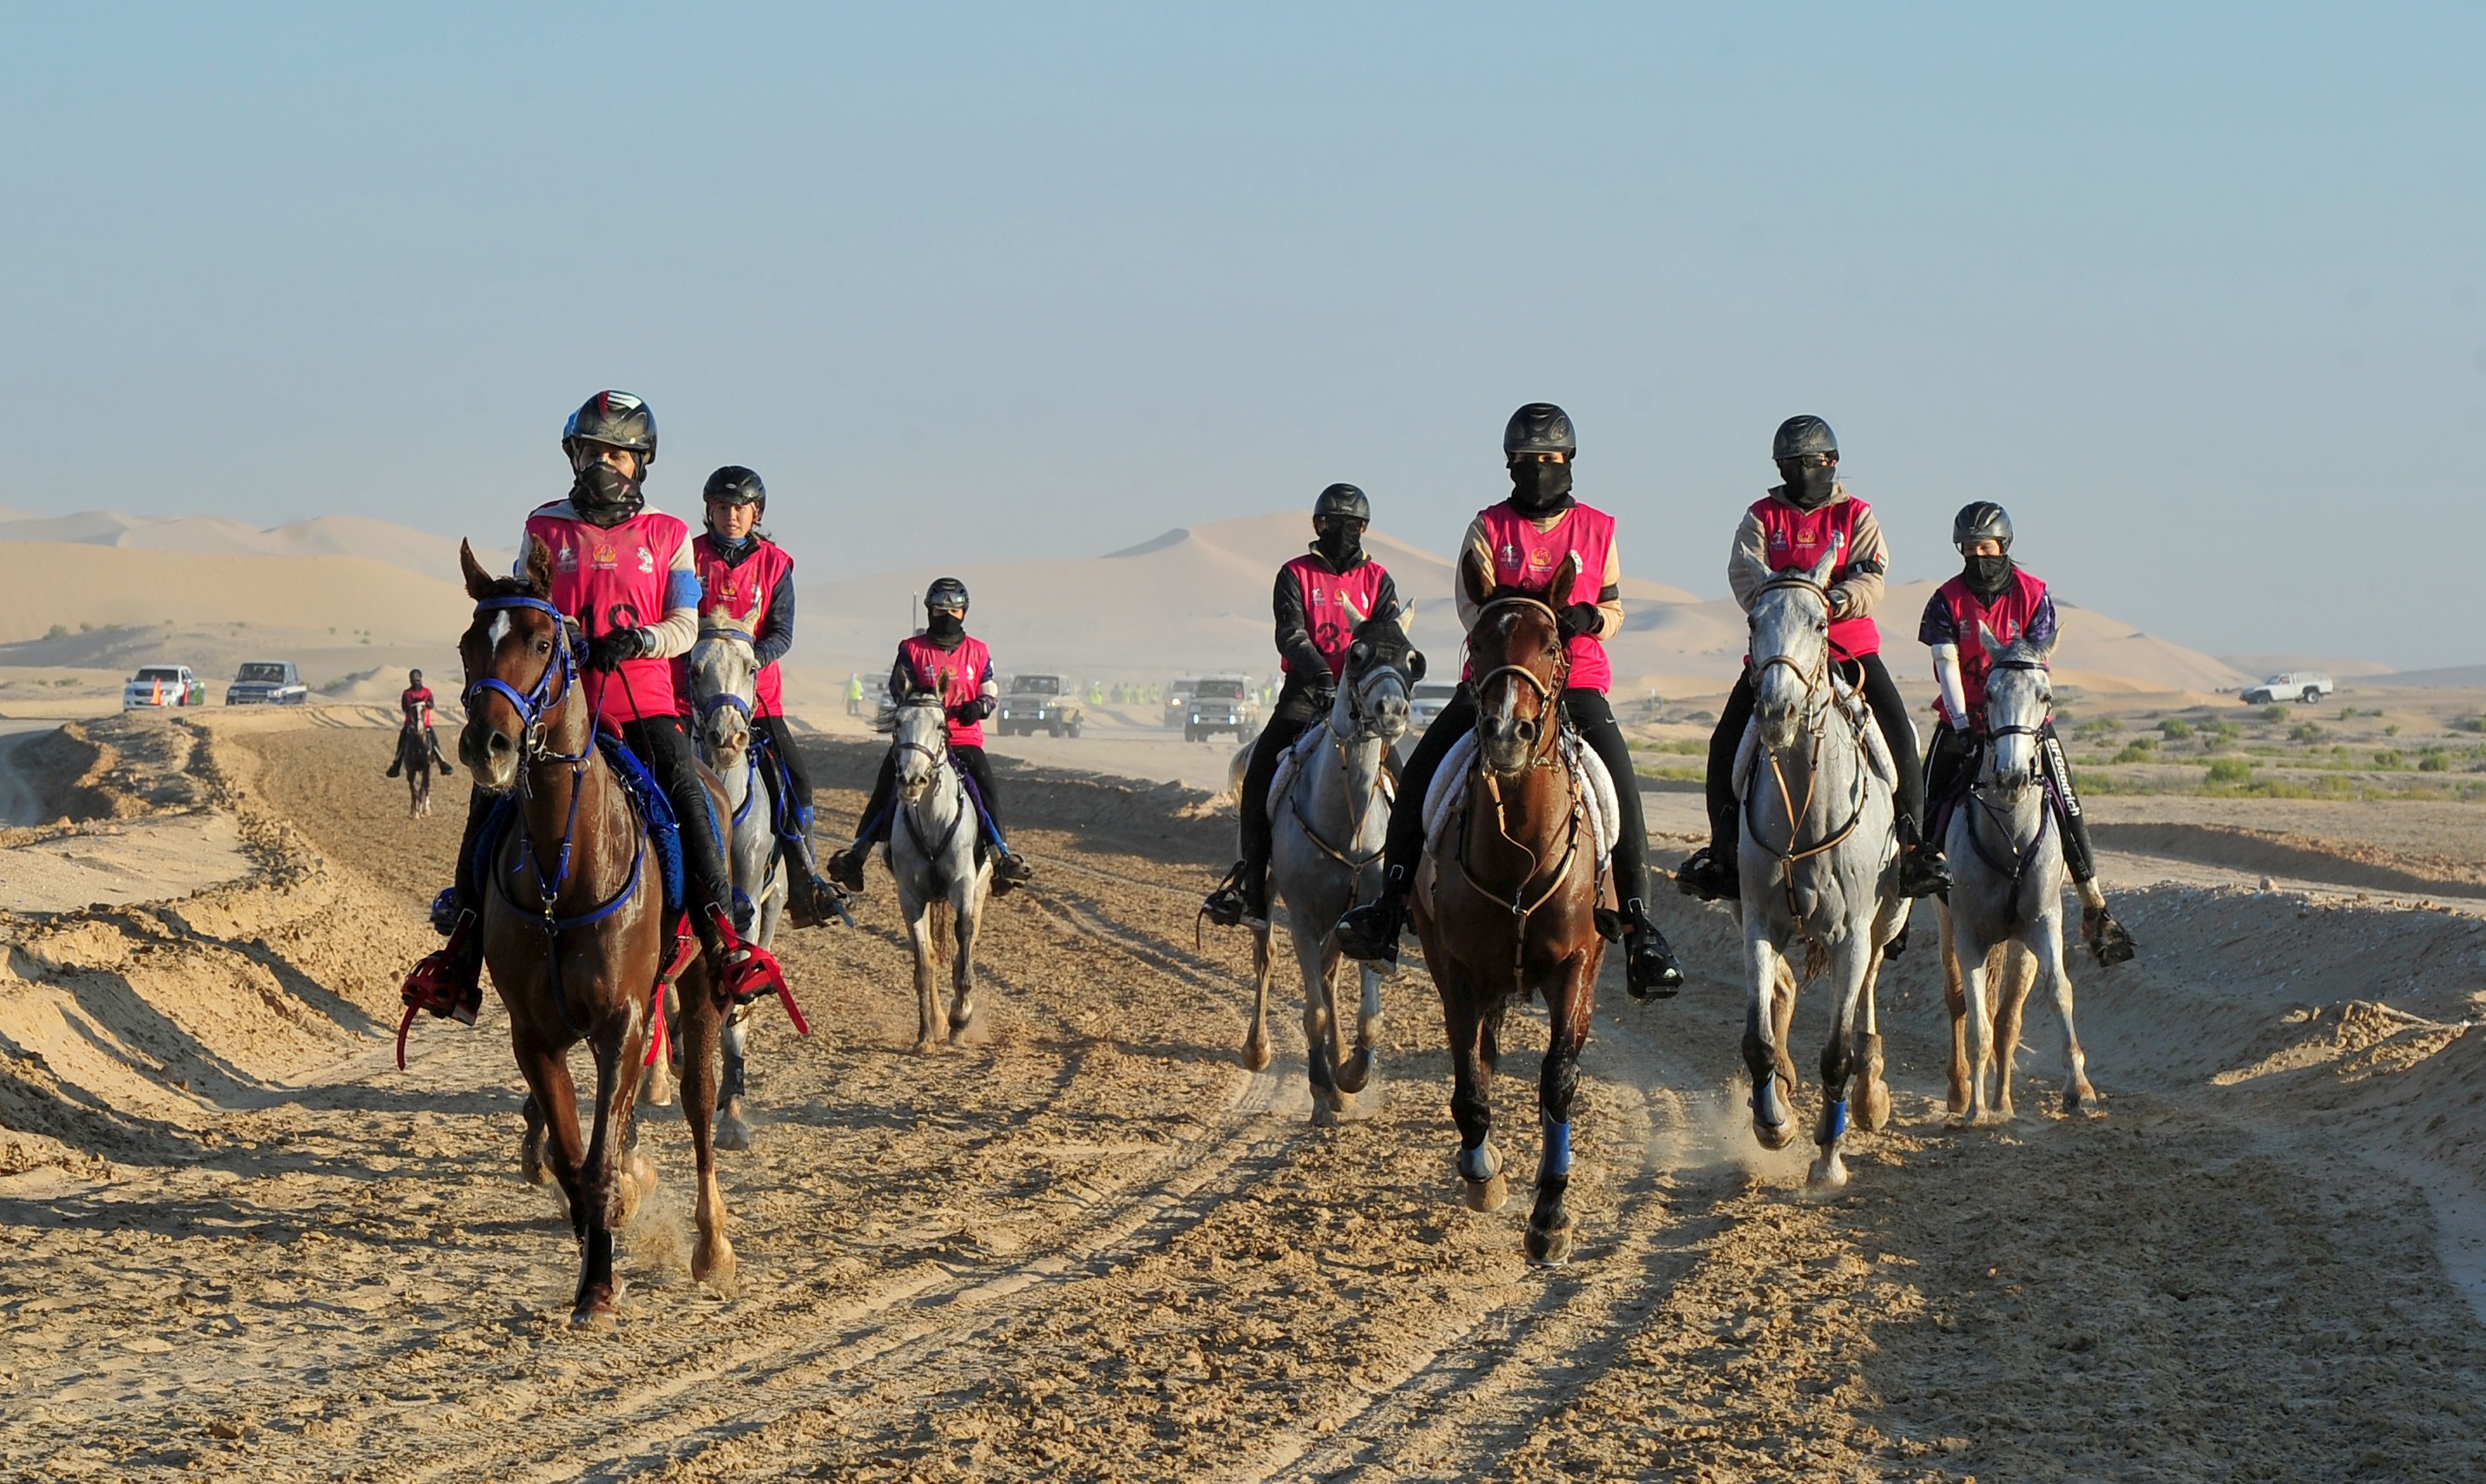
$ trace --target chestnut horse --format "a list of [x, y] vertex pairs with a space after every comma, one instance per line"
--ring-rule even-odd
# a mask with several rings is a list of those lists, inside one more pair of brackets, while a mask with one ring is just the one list
[[[1461, 561], [1460, 580], [1479, 611], [1467, 639], [1477, 710], [1475, 764], [1459, 789], [1455, 816], [1429, 844], [1410, 895], [1413, 921], [1443, 1004], [1456, 1080], [1450, 1108], [1462, 1140], [1457, 1166], [1471, 1209], [1494, 1211], [1508, 1195], [1490, 1139], [1489, 1083], [1499, 1058], [1499, 1034], [1513, 994], [1541, 996], [1549, 1012], [1549, 1043], [1539, 1080], [1538, 1103], [1544, 1140], [1525, 1246], [1532, 1261], [1559, 1264], [1570, 1255], [1574, 1222], [1563, 1203], [1569, 1176], [1571, 1111], [1605, 944], [1595, 921], [1599, 888], [1598, 845], [1561, 739], [1567, 663], [1555, 611], [1537, 591], [1495, 588], [1472, 555]], [[1547, 591], [1567, 591], [1572, 569], [1566, 565]]]
[[[653, 1168], [630, 1153], [630, 1124], [651, 1023], [651, 1003], [671, 947], [657, 862], [644, 826], [600, 753], [579, 677], [582, 644], [571, 623], [546, 598], [551, 577], [547, 549], [531, 542], [525, 578], [493, 579], [461, 548], [466, 587], [478, 607], [461, 642], [467, 714], [458, 748], [482, 790], [518, 798], [518, 815], [478, 875], [484, 960], [510, 1015], [515, 1059], [546, 1124], [551, 1170], [564, 1192], [582, 1257], [572, 1323], [609, 1323], [615, 1300], [614, 1232], [653, 1185]], [[681, 978], [682, 1101], [698, 1167], [694, 1278], [729, 1287], [735, 1268], [710, 1147], [721, 1016], [702, 961], [695, 960]], [[593, 1134], [583, 1149], [567, 1051], [579, 1041], [588, 1042], [597, 1070]]]

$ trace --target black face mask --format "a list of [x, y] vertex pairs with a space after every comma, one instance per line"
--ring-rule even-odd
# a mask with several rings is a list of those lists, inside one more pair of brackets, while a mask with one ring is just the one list
[[1530, 461], [1511, 465], [1509, 471], [1513, 489], [1512, 504], [1523, 514], [1537, 518], [1558, 513], [1571, 507], [1572, 472], [1568, 463], [1554, 464]]
[[946, 646], [953, 645], [965, 635], [963, 617], [943, 613], [935, 613], [928, 616], [926, 634], [935, 642]]
[[1817, 508], [1832, 498], [1837, 482], [1836, 464], [1809, 465], [1788, 460], [1780, 463], [1785, 497], [1800, 509], [1809, 510]]
[[1364, 556], [1360, 539], [1362, 532], [1359, 524], [1351, 520], [1330, 520], [1317, 525], [1313, 549], [1335, 569], [1341, 571], [1360, 563]]
[[2000, 594], [2009, 582], [2014, 567], [2007, 555], [1971, 556], [1964, 559], [1963, 578], [1970, 591], [1982, 599], [1990, 599]]
[[570, 502], [590, 523], [601, 527], [613, 526], [637, 514], [645, 503], [640, 480], [624, 476], [600, 458], [587, 464], [575, 477]]

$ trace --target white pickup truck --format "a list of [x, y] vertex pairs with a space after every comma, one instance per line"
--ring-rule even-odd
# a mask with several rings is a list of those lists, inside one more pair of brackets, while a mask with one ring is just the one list
[[2241, 700], [2246, 704], [2267, 704], [2281, 701], [2314, 703], [2335, 691], [2335, 683], [2328, 673], [2309, 672], [2291, 672], [2274, 675], [2242, 691]]

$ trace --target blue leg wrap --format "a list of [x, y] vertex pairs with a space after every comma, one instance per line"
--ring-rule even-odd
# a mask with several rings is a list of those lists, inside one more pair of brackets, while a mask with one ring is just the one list
[[1463, 1147], [1457, 1158], [1457, 1168], [1461, 1178], [1473, 1184], [1480, 1184], [1491, 1179], [1498, 1170], [1498, 1161], [1494, 1156], [1489, 1143], [1481, 1143], [1472, 1149]]
[[1848, 1126], [1848, 1113], [1846, 1100], [1840, 1099], [1828, 1102], [1826, 1111], [1829, 1129], [1829, 1139], [1835, 1140], [1844, 1136]]
[[1568, 1176], [1572, 1162], [1569, 1122], [1548, 1122], [1543, 1124], [1544, 1145], [1540, 1165], [1539, 1180]]

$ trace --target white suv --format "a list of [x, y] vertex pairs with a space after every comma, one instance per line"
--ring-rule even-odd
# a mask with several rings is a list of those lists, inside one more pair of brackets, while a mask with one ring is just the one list
[[2242, 691], [2240, 700], [2247, 704], [2264, 704], [2286, 701], [2313, 703], [2335, 691], [2335, 683], [2327, 673], [2308, 672], [2292, 672], [2274, 675]]

